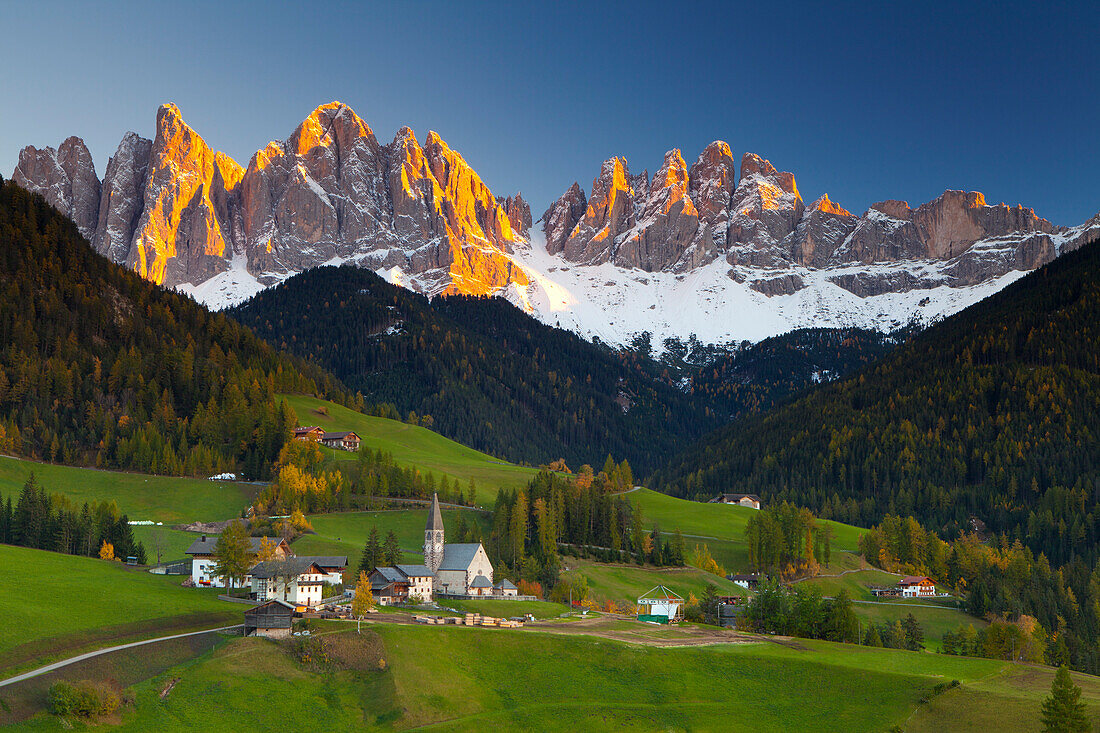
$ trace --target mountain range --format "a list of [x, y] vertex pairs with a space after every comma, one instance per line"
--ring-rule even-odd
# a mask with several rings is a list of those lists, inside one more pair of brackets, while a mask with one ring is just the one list
[[658, 351], [666, 339], [693, 336], [708, 344], [764, 338], [801, 327], [858, 327], [884, 330], [943, 317], [981, 299], [1100, 232], [1100, 214], [1075, 228], [1055, 225], [1023, 206], [989, 205], [980, 192], [951, 191], [915, 208], [903, 201], [884, 200], [857, 216], [823, 195], [807, 206], [792, 175], [747, 151], [738, 166], [728, 143], [713, 141], [689, 167], [679, 149], [669, 150], [656, 174], [632, 174], [625, 158], [604, 161], [587, 194], [576, 182], [535, 221], [522, 195], [496, 196], [466, 161], [433, 131], [421, 143], [407, 126], [385, 145], [350, 107], [336, 101], [316, 108], [285, 140], [269, 143], [244, 166], [206, 144], [171, 103], [158, 109], [154, 140], [127, 132], [100, 180], [82, 139], [70, 136], [58, 148], [23, 148], [11, 179], [68, 215], [98, 252], [159, 284], [183, 290], [211, 307], [232, 306], [291, 275], [324, 264], [356, 263], [421, 294], [501, 295], [546, 323], [621, 346], [642, 332], [654, 335]]

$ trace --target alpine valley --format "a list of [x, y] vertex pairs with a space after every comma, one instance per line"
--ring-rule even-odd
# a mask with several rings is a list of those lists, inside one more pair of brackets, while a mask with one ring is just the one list
[[522, 195], [495, 196], [473, 168], [434, 131], [420, 142], [410, 128], [401, 128], [389, 144], [380, 144], [371, 128], [345, 104], [334, 102], [317, 107], [284, 141], [268, 143], [244, 166], [210, 147], [183, 119], [177, 106], [166, 103], [157, 113], [154, 140], [127, 132], [100, 180], [85, 142], [72, 136], [55, 148], [24, 147], [11, 180], [66, 213], [98, 252], [159, 284], [186, 292], [213, 309], [234, 305], [295, 274], [325, 264], [355, 264], [420, 294], [500, 295], [545, 323], [620, 347], [648, 332], [662, 351], [665, 340], [695, 337], [702, 345], [754, 341], [805, 327], [852, 327], [885, 331], [936, 320], [975, 303], [1100, 233], [1100, 215], [1072, 228], [1053, 224], [1026, 207], [987, 203], [982, 193], [951, 190], [915, 208], [903, 201], [884, 200], [857, 216], [823, 195], [807, 205], [792, 176], [750, 151], [737, 163], [730, 145], [719, 140], [708, 145], [689, 166], [679, 149], [667, 151], [655, 175], [632, 173], [623, 157], [603, 162], [587, 194], [576, 182], [535, 221]]

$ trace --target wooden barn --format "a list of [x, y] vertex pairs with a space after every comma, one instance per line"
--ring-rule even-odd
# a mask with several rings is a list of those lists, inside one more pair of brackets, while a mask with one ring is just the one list
[[294, 606], [281, 600], [275, 599], [251, 608], [244, 613], [245, 619], [244, 636], [261, 636], [280, 639], [289, 637], [295, 610]]

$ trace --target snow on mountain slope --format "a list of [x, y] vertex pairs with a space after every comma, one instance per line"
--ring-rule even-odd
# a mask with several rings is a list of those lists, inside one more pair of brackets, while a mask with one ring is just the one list
[[[628, 344], [637, 333], [650, 332], [656, 351], [669, 336], [686, 340], [692, 333], [705, 344], [760, 340], [798, 328], [854, 326], [887, 331], [915, 321], [928, 322], [956, 312], [988, 296], [1027, 273], [1018, 270], [975, 286], [953, 287], [946, 285], [861, 297], [831, 281], [837, 276], [866, 274], [910, 276], [916, 281], [939, 281], [945, 263], [931, 261], [815, 269], [796, 266], [782, 272], [731, 267], [725, 260], [717, 260], [684, 273], [650, 272], [607, 264], [578, 266], [557, 255], [548, 254], [538, 232], [533, 230], [531, 246], [517, 251], [514, 256], [527, 272], [532, 284], [525, 289], [510, 284], [502, 295], [546, 324], [563, 328], [616, 345]], [[800, 277], [806, 286], [790, 294], [766, 295], [750, 286], [754, 279], [770, 279], [786, 274]]]

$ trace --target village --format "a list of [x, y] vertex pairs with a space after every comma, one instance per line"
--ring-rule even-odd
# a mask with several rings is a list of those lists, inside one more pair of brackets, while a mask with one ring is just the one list
[[[296, 555], [285, 539], [249, 537], [249, 552], [255, 561], [239, 584], [255, 606], [246, 613], [246, 633], [277, 638], [289, 634], [292, 617], [350, 618], [357, 589], [346, 584], [349, 565], [347, 556]], [[540, 600], [535, 596], [521, 595], [516, 584], [507, 578], [494, 579], [494, 570], [482, 543], [447, 543], [438, 494], [433, 494], [424, 531], [422, 564], [399, 563], [374, 567], [367, 574], [371, 607], [443, 608], [439, 604], [448, 600]], [[637, 598], [636, 621], [660, 625], [684, 622], [685, 597], [661, 583]], [[233, 589], [233, 582], [218, 574], [215, 553], [218, 537], [204, 534], [186, 549], [191, 561], [188, 582], [193, 586]], [[937, 594], [934, 580], [925, 576], [903, 576], [894, 586], [871, 585], [867, 589], [874, 598], [936, 598], [947, 594]], [[334, 450], [357, 452], [363, 440], [353, 431], [327, 431], [317, 426], [302, 426], [293, 430], [294, 440], [312, 442]], [[502, 606], [500, 617], [471, 613], [458, 617], [415, 614], [416, 623], [519, 627], [527, 620], [522, 616], [508, 616], [506, 606]], [[746, 599], [740, 595], [717, 596], [716, 622], [719, 627], [735, 629]], [[721, 493], [709, 502], [760, 510], [763, 506], [758, 494]], [[727, 573], [725, 578], [751, 594], [762, 580], [759, 573]]]

